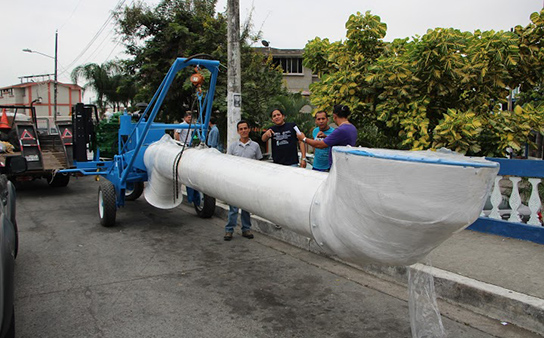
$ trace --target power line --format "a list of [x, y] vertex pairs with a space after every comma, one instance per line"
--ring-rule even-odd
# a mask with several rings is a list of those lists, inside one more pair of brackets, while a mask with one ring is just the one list
[[66, 20], [61, 26], [59, 29], [61, 29], [62, 31], [62, 29], [70, 20], [78, 8], [82, 1], [83, 0], [79, 0], [77, 4], [74, 8], [72, 12]]
[[103, 31], [107, 25], [111, 20], [112, 17], [110, 13], [110, 15], [108, 18], [100, 28], [98, 31], [90, 41], [84, 48], [80, 53], [68, 66], [68, 68], [72, 67], [87, 51], [93, 44]]
[[115, 45], [112, 49], [111, 51], [106, 58], [105, 61], [108, 61], [110, 57], [115, 50], [117, 48], [121, 41], [121, 39], [118, 39], [117, 43]]
[[106, 35], [101, 41], [94, 49], [94, 51], [81, 63], [85, 64], [86, 62], [97, 54], [101, 52], [104, 47], [103, 47], [102, 47], [104, 43], [105, 42], [108, 40], [111, 35], [113, 31], [113, 29], [110, 29], [108, 33]]
[[67, 68], [71, 68], [74, 64], [76, 64], [81, 57], [85, 54], [94, 43], [97, 39], [102, 33], [114, 17], [112, 12], [118, 9], [123, 5], [126, 0], [119, 0], [115, 6], [113, 11], [110, 11], [110, 13], [105, 21], [90, 41], [83, 49], [75, 59], [69, 64]]

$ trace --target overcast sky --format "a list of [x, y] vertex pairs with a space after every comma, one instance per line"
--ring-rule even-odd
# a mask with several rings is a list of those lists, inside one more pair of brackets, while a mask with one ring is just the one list
[[[544, 0], [458, 0], [452, 1], [434, 0], [240, 0], [240, 15], [243, 22], [253, 7], [254, 28], [263, 30], [263, 39], [269, 40], [272, 48], [303, 48], [307, 41], [317, 36], [335, 41], [345, 38], [345, 24], [350, 14], [370, 10], [388, 25], [386, 40], [423, 35], [429, 28], [452, 27], [467, 31], [482, 30], [507, 30], [518, 24], [523, 26], [528, 25], [530, 13], [541, 10]], [[110, 14], [118, 3], [130, 4], [133, 0], [21, 0], [17, 1], [5, 1], [2, 5], [2, 28], [0, 58], [0, 88], [20, 83], [19, 76], [54, 73], [54, 60], [35, 53], [26, 53], [21, 50], [27, 48], [53, 57], [55, 53], [55, 30], [58, 30], [58, 76], [60, 82], [70, 82], [70, 73], [74, 67], [87, 63], [101, 63], [117, 57], [123, 58], [123, 46], [117, 42]], [[218, 0], [217, 11], [225, 11], [227, 0]], [[146, 0], [150, 4], [155, 5], [160, 0]]]

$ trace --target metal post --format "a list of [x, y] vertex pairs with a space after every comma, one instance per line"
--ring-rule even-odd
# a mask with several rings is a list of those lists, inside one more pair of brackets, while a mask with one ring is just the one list
[[55, 54], [54, 59], [55, 63], [54, 68], [54, 115], [53, 120], [56, 126], [57, 116], [57, 101], [58, 89], [57, 91], [58, 82], [57, 78], [58, 72], [57, 67], [57, 63], [58, 57], [57, 59], [58, 53], [58, 29], [55, 34]]
[[227, 147], [231, 144], [237, 141], [239, 137], [237, 133], [237, 123], [241, 118], [241, 74], [240, 51], [240, 37], [239, 0], [228, 0], [227, 5], [228, 35], [228, 73], [227, 88], [228, 92], [227, 97]]
[[513, 104], [512, 97], [513, 99], [512, 93], [512, 89], [509, 88], [508, 102], [507, 109], [509, 111], [513, 111]]

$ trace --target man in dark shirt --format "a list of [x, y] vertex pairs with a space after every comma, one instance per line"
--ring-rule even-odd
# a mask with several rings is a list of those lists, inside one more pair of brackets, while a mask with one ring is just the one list
[[303, 142], [298, 141], [295, 128], [297, 124], [289, 122], [285, 122], [285, 114], [279, 109], [274, 109], [271, 114], [271, 118], [275, 125], [264, 133], [262, 136], [262, 141], [266, 142], [272, 137], [272, 154], [273, 162], [278, 164], [294, 166], [299, 166], [299, 162], [297, 144], [300, 144], [301, 156], [300, 167], [305, 168], [306, 166], [306, 148]]

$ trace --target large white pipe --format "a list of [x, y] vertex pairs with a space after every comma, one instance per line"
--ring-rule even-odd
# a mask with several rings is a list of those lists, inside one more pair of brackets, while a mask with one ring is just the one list
[[[344, 147], [338, 147], [333, 150], [334, 164], [329, 174], [222, 154], [215, 149], [189, 148], [184, 151], [177, 170], [179, 182], [212, 196], [256, 214], [293, 231], [313, 239], [326, 251], [348, 261], [358, 263], [379, 263], [391, 265], [410, 265], [421, 259], [455, 232], [469, 226], [479, 215], [498, 170], [498, 164], [482, 159], [469, 158], [458, 154], [434, 152], [416, 152]], [[173, 199], [175, 163], [181, 147], [166, 135], [159, 141], [149, 146], [143, 157], [150, 179], [145, 194], [149, 203], [160, 208], [173, 208], [182, 201]]]

